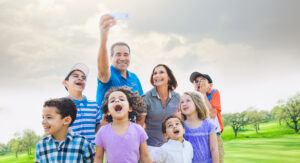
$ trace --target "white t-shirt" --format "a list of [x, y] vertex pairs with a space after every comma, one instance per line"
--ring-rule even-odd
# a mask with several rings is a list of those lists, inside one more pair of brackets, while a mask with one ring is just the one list
[[164, 144], [160, 147], [154, 148], [150, 151], [150, 155], [152, 159], [153, 162], [160, 163], [192, 163], [193, 153], [193, 148], [190, 142], [184, 140], [182, 144], [180, 141], [173, 140], [169, 139], [168, 142]]

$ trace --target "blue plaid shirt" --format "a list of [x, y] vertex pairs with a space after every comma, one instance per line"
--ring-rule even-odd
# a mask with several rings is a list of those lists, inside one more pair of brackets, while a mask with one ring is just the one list
[[67, 137], [61, 142], [59, 142], [53, 138], [54, 137], [50, 135], [44, 138], [37, 143], [35, 157], [35, 162], [38, 163], [68, 163], [70, 162], [75, 163], [75, 162], [79, 163], [83, 162], [88, 163], [93, 162], [94, 150], [92, 146], [87, 139], [82, 136], [72, 133], [68, 133]]

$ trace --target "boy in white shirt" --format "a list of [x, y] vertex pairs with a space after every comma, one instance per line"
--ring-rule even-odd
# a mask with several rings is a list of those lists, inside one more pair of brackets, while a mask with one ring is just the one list
[[153, 162], [158, 163], [192, 163], [193, 153], [193, 149], [191, 143], [185, 140], [184, 141], [183, 134], [185, 133], [184, 124], [182, 120], [178, 117], [174, 115], [171, 115], [166, 118], [162, 123], [162, 131], [164, 135], [168, 140], [168, 142], [164, 144], [160, 147], [153, 149], [150, 153]]

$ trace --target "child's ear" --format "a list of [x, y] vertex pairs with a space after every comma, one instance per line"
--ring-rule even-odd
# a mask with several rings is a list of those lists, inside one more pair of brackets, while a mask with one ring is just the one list
[[129, 112], [132, 112], [133, 108], [132, 110], [132, 107], [129, 107]]
[[165, 133], [163, 133], [164, 137], [167, 139], [169, 139], [168, 135]]
[[64, 116], [64, 123], [62, 124], [66, 125], [69, 125], [71, 123], [72, 119], [70, 116], [66, 116], [65, 118]]
[[67, 87], [67, 81], [65, 80], [62, 81], [63, 86]]

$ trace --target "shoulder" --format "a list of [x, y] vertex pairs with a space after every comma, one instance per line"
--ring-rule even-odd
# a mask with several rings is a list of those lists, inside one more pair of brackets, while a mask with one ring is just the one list
[[[37, 142], [36, 146], [38, 147], [42, 146], [46, 144], [47, 145], [49, 140], [51, 136], [47, 136], [43, 138]], [[38, 149], [38, 148], [37, 147], [37, 149]]]
[[139, 135], [147, 135], [145, 131], [142, 127], [141, 125], [140, 127], [140, 125], [133, 122], [130, 122], [130, 127], [133, 128], [131, 129], [135, 131], [132, 131]]
[[180, 94], [174, 91], [172, 91], [172, 95], [173, 93], [172, 98], [180, 99]]
[[218, 127], [213, 123], [213, 122], [208, 119], [206, 119], [202, 122], [205, 123], [206, 123], [206, 125], [209, 129]]
[[81, 135], [77, 134], [73, 134], [72, 137], [73, 138], [72, 141], [77, 144], [78, 143], [83, 144], [85, 146], [89, 146], [90, 144], [88, 140], [88, 139]]
[[188, 148], [192, 148], [192, 144], [188, 141], [184, 139], [184, 146], [186, 146]]
[[131, 127], [137, 130], [143, 130], [141, 131], [145, 130], [138, 124], [131, 122], [130, 123]]
[[142, 97], [148, 99], [146, 98], [151, 98], [152, 96], [152, 92], [156, 90], [153, 90], [156, 88], [153, 88], [151, 89], [144, 94], [143, 93]]

